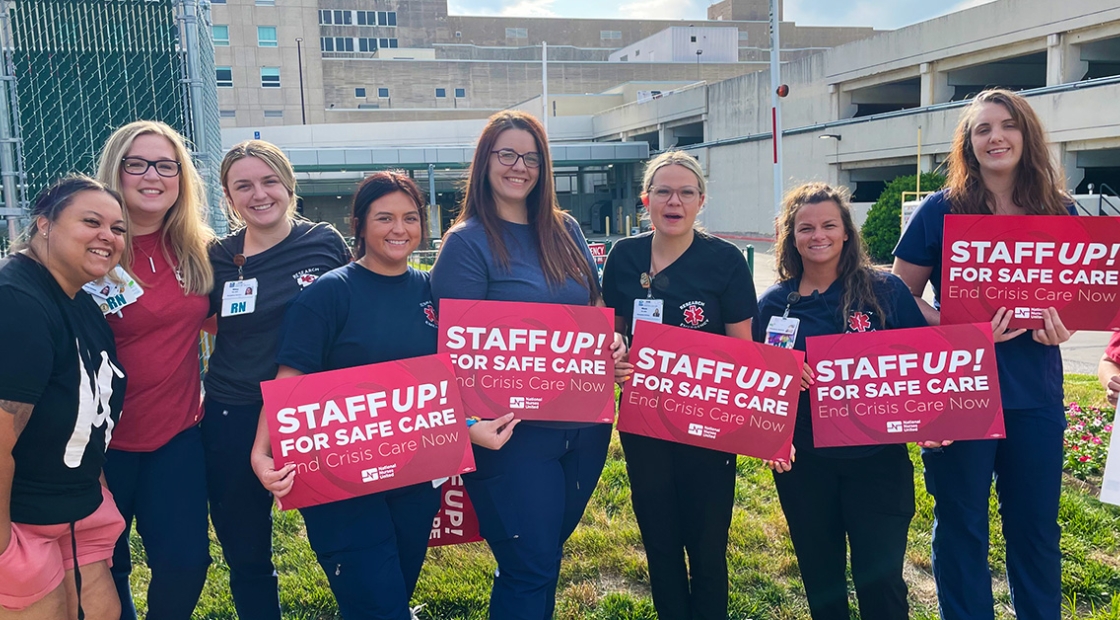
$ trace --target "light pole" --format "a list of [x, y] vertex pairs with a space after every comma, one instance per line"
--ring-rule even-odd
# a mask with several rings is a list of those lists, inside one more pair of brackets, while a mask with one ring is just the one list
[[303, 38], [296, 38], [295, 40], [297, 44], [297, 61], [299, 73], [299, 83], [301, 107], [302, 124], [306, 125], [306, 111], [304, 99], [304, 86], [302, 64], [302, 51], [301, 46]]
[[698, 48], [695, 53], [697, 61], [697, 81], [700, 81], [701, 77], [700, 64], [701, 57], [703, 50]]

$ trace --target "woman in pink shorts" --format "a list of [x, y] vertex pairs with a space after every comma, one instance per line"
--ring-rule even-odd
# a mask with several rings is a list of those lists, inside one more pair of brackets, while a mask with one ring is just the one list
[[[0, 618], [116, 620], [121, 611], [108, 564], [124, 524], [111, 496], [100, 480], [105, 450], [121, 412], [126, 378], [117, 360], [113, 336], [94, 298], [81, 289], [88, 283], [104, 278], [118, 264], [126, 244], [126, 224], [120, 195], [98, 182], [85, 177], [67, 177], [43, 192], [35, 203], [25, 245], [0, 263], [0, 304], [7, 322], [19, 328], [7, 331], [6, 354], [0, 358]], [[97, 286], [119, 287], [122, 283], [101, 282]]]

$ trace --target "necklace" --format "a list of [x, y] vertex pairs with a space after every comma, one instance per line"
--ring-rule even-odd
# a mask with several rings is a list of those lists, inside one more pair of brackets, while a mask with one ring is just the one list
[[141, 248], [137, 243], [132, 246], [138, 251], [145, 255], [148, 259], [152, 273], [155, 274], [156, 270], [154, 262], [153, 255], [148, 253]]

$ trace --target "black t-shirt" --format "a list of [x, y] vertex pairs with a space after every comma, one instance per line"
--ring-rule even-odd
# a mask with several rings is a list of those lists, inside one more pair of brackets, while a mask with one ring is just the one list
[[606, 305], [614, 309], [616, 316], [625, 320], [628, 334], [632, 333], [632, 321], [635, 298], [647, 298], [647, 291], [653, 298], [664, 300], [662, 323], [722, 335], [727, 323], [736, 323], [755, 317], [758, 309], [753, 279], [742, 251], [727, 241], [695, 231], [693, 243], [677, 260], [657, 273], [652, 282], [652, 292], [641, 286], [641, 274], [649, 271], [653, 232], [619, 240], [614, 244], [603, 270], [603, 294]]
[[368, 270], [357, 263], [352, 263], [326, 274], [292, 302], [284, 318], [276, 362], [304, 373], [325, 371], [433, 354], [437, 351], [437, 325], [428, 273], [409, 268], [407, 272], [398, 276], [383, 276]]
[[[886, 317], [880, 316], [868, 308], [853, 310], [848, 317], [841, 316], [840, 306], [844, 288], [841, 280], [835, 281], [825, 292], [801, 297], [797, 303], [790, 305], [789, 317], [800, 319], [794, 349], [805, 352], [805, 338], [814, 336], [904, 328], [926, 327], [927, 323], [908, 288], [900, 279], [889, 273], [874, 271], [874, 288], [876, 299]], [[881, 450], [884, 446], [866, 446], [815, 448], [813, 443], [810, 391], [801, 391], [800, 396], [793, 444], [799, 452], [812, 451], [821, 456], [833, 458], [855, 458], [867, 456]], [[755, 342], [764, 342], [770, 318], [784, 314], [789, 293], [798, 290], [800, 283], [798, 278], [773, 285], [759, 298], [759, 319], [752, 325]], [[815, 360], [806, 360], [811, 366]]]
[[101, 505], [102, 495], [99, 480], [107, 445], [120, 416], [127, 382], [117, 359], [113, 335], [96, 303], [85, 292], [79, 291], [74, 299], [68, 298], [45, 267], [20, 253], [0, 262], [0, 304], [7, 327], [4, 355], [0, 355], [0, 399], [34, 405], [33, 411], [12, 451], [15, 467], [11, 496], [11, 521], [39, 525], [67, 523], [89, 516]]
[[320, 276], [349, 262], [350, 253], [341, 235], [330, 224], [293, 220], [291, 233], [281, 242], [265, 251], [248, 257], [241, 270], [245, 280], [256, 278], [258, 289], [254, 313], [220, 317], [222, 297], [226, 282], [238, 280], [239, 274], [233, 257], [244, 251], [245, 231], [241, 230], [213, 245], [209, 253], [215, 276], [215, 285], [210, 295], [210, 314], [218, 314], [218, 333], [205, 382], [206, 394], [219, 402], [235, 405], [255, 404], [261, 401], [260, 382], [273, 379], [277, 369], [275, 361], [280, 329], [289, 302]]

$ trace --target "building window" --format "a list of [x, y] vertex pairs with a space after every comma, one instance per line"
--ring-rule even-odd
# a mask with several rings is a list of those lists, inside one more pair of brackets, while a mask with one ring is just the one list
[[227, 3], [226, 0], [211, 0], [211, 4], [225, 4]]
[[506, 38], [528, 38], [527, 32], [527, 28], [506, 28]]
[[435, 91], [435, 97], [438, 98], [446, 98], [446, 89], [444, 88], [436, 88]]
[[697, 39], [695, 35], [691, 35], [690, 38], [690, 42], [692, 43], [696, 43]]
[[462, 32], [460, 31], [456, 31], [454, 35], [456, 39], [457, 38], [462, 38]]
[[600, 35], [602, 40], [619, 40], [623, 37], [621, 31], [611, 30], [601, 30]]
[[284, 114], [283, 115], [283, 110], [264, 110], [264, 118], [283, 118]]
[[255, 4], [259, 6], [275, 6], [275, 0], [255, 0]]
[[258, 26], [258, 47], [278, 47], [277, 28], [273, 26]]
[[332, 15], [331, 10], [318, 10], [319, 18], [319, 25], [329, 25], [333, 24]]
[[377, 25], [382, 26], [393, 27], [397, 26], [396, 13], [395, 11], [377, 11]]
[[236, 110], [232, 109], [223, 109], [219, 110], [219, 114], [220, 118], [236, 118]]
[[379, 47], [382, 49], [394, 48], [398, 48], [398, 39], [394, 38], [379, 38]]
[[261, 67], [260, 73], [261, 77], [261, 88], [280, 88], [281, 84], [280, 79], [280, 71], [279, 67]]
[[465, 88], [456, 88], [455, 91], [455, 98], [465, 98], [466, 94]]
[[366, 98], [366, 88], [362, 87], [360, 88], [355, 88], [355, 97], [358, 98]]
[[356, 24], [362, 26], [372, 26], [376, 25], [376, 11], [366, 11], [360, 10], [356, 12]]
[[358, 41], [359, 46], [357, 51], [364, 52], [376, 52], [378, 48], [378, 38], [359, 38]]
[[228, 25], [212, 25], [212, 40], [214, 46], [230, 46], [229, 33], [229, 29]]
[[327, 37], [321, 37], [320, 39], [322, 52], [333, 52], [334, 50], [333, 38]]
[[354, 52], [354, 39], [347, 37], [334, 37], [335, 51], [338, 52]]
[[739, 31], [738, 34], [738, 39], [741, 43], [742, 42], [748, 41], [749, 37], [747, 31]]
[[352, 11], [342, 10], [333, 10], [334, 25], [352, 25]]
[[217, 86], [220, 88], [231, 88], [234, 86], [232, 76], [232, 68], [227, 66], [228, 67], [216, 67], [216, 76]]
[[378, 87], [378, 98], [389, 98], [389, 88], [385, 87]]

